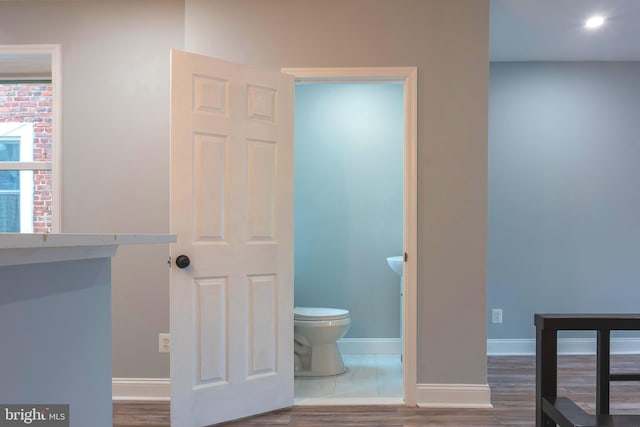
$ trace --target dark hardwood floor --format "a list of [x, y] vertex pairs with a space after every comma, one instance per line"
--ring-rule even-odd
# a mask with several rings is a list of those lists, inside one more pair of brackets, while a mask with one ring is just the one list
[[[401, 406], [299, 406], [230, 423], [223, 424], [232, 427], [271, 426], [303, 427], [312, 426], [379, 426], [389, 427], [402, 426], [406, 427], [429, 426], [483, 426], [487, 427], [510, 426], [534, 426], [535, 359], [529, 356], [488, 357], [488, 379], [491, 387], [493, 409], [425, 409]], [[559, 360], [558, 381], [559, 394], [569, 397], [589, 412], [593, 412], [595, 395], [595, 356], [560, 356]], [[114, 427], [169, 427], [169, 403], [114, 403]], [[640, 413], [640, 383], [614, 383], [611, 388], [611, 413]], [[640, 372], [640, 355], [634, 356], [612, 356], [612, 372]]]

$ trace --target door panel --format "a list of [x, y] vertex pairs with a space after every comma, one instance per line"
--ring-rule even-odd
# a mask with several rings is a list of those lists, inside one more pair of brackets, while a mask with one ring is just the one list
[[275, 217], [276, 190], [275, 183], [276, 161], [276, 141], [268, 141], [249, 140], [248, 144], [249, 198], [249, 242], [269, 241], [273, 243], [276, 239], [275, 232]]
[[195, 385], [199, 386], [205, 384], [228, 382], [227, 367], [226, 301], [227, 289], [227, 279], [223, 278], [198, 279], [194, 280], [195, 310], [195, 318], [196, 343], [195, 356], [198, 360]]
[[171, 227], [178, 240], [172, 247], [172, 260], [182, 254], [189, 256], [192, 264], [183, 269], [171, 266], [171, 322], [172, 344], [171, 360], [172, 426], [199, 427], [289, 406], [293, 401], [293, 77], [276, 72], [264, 71], [180, 51], [172, 51], [171, 154]]
[[200, 242], [207, 242], [224, 241], [226, 234], [227, 213], [228, 202], [226, 197], [228, 192], [227, 163], [228, 144], [226, 137], [219, 135], [201, 134], [194, 136], [194, 170], [193, 174], [194, 196], [194, 240]]

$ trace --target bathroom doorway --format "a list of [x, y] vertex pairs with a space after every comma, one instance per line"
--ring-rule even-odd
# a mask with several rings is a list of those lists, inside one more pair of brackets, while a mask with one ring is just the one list
[[[415, 68], [362, 68], [310, 69], [283, 69], [296, 77], [295, 151], [295, 306], [328, 307], [348, 309], [351, 315], [351, 329], [338, 343], [347, 371], [341, 375], [326, 377], [295, 377], [295, 404], [349, 404], [414, 403], [416, 376], [415, 370], [416, 316], [416, 270], [414, 260], [416, 252], [416, 120], [417, 74]], [[400, 278], [387, 263], [387, 257], [405, 255], [403, 289]]]

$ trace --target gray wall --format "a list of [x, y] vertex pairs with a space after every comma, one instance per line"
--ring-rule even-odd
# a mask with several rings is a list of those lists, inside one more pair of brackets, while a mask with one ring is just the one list
[[[169, 48], [183, 46], [184, 28], [184, 6], [182, 1], [153, 0], [111, 1], [0, 2], [0, 44], [62, 44], [63, 218], [63, 232], [168, 233], [169, 226]], [[113, 377], [169, 377], [169, 356], [158, 352], [158, 333], [169, 331], [169, 284], [167, 264], [168, 245], [122, 247], [113, 261]]]
[[[413, 66], [419, 67], [418, 149], [418, 382], [486, 384], [486, 327], [485, 322], [488, 33], [489, 0], [303, 0], [185, 1], [154, 0], [82, 2], [71, 0], [50, 2], [0, 2], [0, 43], [61, 43], [63, 49], [64, 231], [163, 233], [168, 231], [169, 135], [168, 49], [176, 47], [256, 66], [276, 69], [286, 66]], [[167, 247], [123, 248], [114, 261], [113, 284], [114, 377], [168, 377], [168, 357], [157, 353], [157, 334], [169, 329]]]
[[325, 66], [415, 66], [419, 67], [418, 140], [418, 382], [486, 384], [486, 221], [488, 30], [489, 1], [483, 0], [269, 0], [226, 1], [222, 0], [186, 0], [185, 46], [188, 50], [246, 64], [267, 68]]
[[351, 325], [346, 337], [370, 338], [375, 337], [400, 337], [400, 278], [387, 266], [386, 257], [401, 254], [403, 236], [404, 86], [399, 83], [344, 83], [298, 84], [295, 93], [295, 298], [295, 306], [333, 307], [350, 309]]
[[533, 312], [638, 312], [640, 297], [638, 282], [640, 275], [640, 166], [640, 63], [493, 63], [491, 67], [490, 91], [488, 261], [488, 309], [499, 307], [504, 309], [504, 324], [487, 326], [489, 338], [531, 338], [535, 336]]

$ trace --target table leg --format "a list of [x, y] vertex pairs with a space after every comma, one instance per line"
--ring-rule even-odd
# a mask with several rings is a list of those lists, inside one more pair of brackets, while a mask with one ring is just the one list
[[610, 401], [610, 330], [597, 330], [597, 357], [596, 380], [596, 415], [609, 414], [610, 410], [609, 399]]
[[546, 330], [538, 328], [536, 340], [536, 427], [556, 427], [556, 424], [543, 412], [542, 403], [543, 398], [553, 401], [557, 396], [557, 330]]

